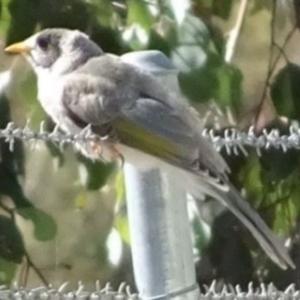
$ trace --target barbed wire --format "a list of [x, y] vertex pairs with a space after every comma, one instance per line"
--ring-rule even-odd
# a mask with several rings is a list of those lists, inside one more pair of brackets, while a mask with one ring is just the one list
[[[67, 290], [68, 283], [64, 283], [58, 288], [42, 286], [31, 289], [21, 287], [16, 284], [10, 289], [0, 285], [0, 300], [21, 300], [19, 299], [26, 300], [38, 299], [49, 300], [66, 300], [70, 299], [74, 300], [78, 299], [83, 300], [143, 300], [138, 294], [131, 292], [130, 287], [123, 282], [115, 292], [109, 283], [103, 289], [98, 280], [95, 284], [95, 291], [87, 291], [80, 281], [76, 290]], [[296, 289], [294, 285], [288, 286], [284, 291], [280, 291], [272, 284], [265, 285], [261, 284], [259, 288], [254, 288], [252, 283], [249, 284], [248, 288], [245, 292], [238, 286], [233, 287], [229, 285], [224, 286], [220, 291], [217, 286], [217, 282], [215, 281], [209, 286], [204, 286], [203, 291], [199, 295], [198, 300], [220, 300], [218, 299], [230, 300], [234, 299], [241, 300], [249, 299], [254, 300], [279, 300], [300, 299], [300, 291]]]
[[[220, 151], [223, 149], [229, 154], [239, 155], [241, 151], [245, 155], [247, 155], [247, 148], [253, 148], [257, 151], [257, 155], [261, 155], [261, 150], [272, 148], [280, 149], [284, 152], [290, 149], [300, 149], [300, 130], [298, 122], [294, 121], [289, 128], [288, 134], [281, 134], [278, 129], [273, 129], [269, 130], [265, 129], [258, 136], [255, 132], [254, 127], [250, 127], [247, 131], [239, 131], [238, 129], [234, 128], [225, 129], [222, 135], [218, 134], [214, 129], [204, 129], [202, 133], [203, 137], [212, 142], [217, 150]], [[24, 127], [18, 127], [13, 123], [8, 123], [6, 127], [0, 130], [0, 138], [4, 138], [9, 143], [11, 152], [13, 150], [15, 142], [19, 139], [32, 145], [39, 141], [50, 141], [62, 147], [70, 144], [74, 146], [75, 144], [86, 143], [97, 140], [104, 141], [108, 137], [100, 137], [92, 132], [91, 126], [88, 126], [77, 134], [71, 134], [63, 132], [58, 124], [52, 131], [47, 131], [46, 128], [45, 122], [41, 123], [38, 130], [32, 130], [28, 121]]]

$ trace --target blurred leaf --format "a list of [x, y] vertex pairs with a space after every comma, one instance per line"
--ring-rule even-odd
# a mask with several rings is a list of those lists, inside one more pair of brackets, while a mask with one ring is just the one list
[[8, 8], [10, 0], [2, 0], [1, 3], [1, 14], [0, 31], [2, 33], [6, 33], [9, 27], [11, 20], [9, 10]]
[[262, 172], [264, 172], [263, 177], [265, 180], [278, 182], [279, 180], [284, 179], [290, 175], [291, 175], [294, 170], [299, 167], [299, 153], [297, 150], [291, 149], [287, 152], [284, 152], [280, 149], [271, 148], [266, 150], [262, 150], [262, 154], [260, 160], [262, 168]]
[[210, 34], [207, 27], [204, 22], [203, 22], [198, 18], [188, 13], [183, 22], [178, 28], [178, 44], [181, 45], [183, 44], [188, 45], [201, 45], [201, 47], [206, 49], [209, 45], [210, 39]]
[[64, 155], [60, 149], [57, 145], [50, 141], [45, 141], [46, 145], [52, 157], [56, 158], [58, 163], [58, 166], [61, 167], [64, 165], [65, 160]]
[[269, 10], [269, 11], [271, 10], [273, 5], [273, 1], [268, 1], [254, 0], [253, 2], [253, 6], [251, 10], [251, 13], [254, 14], [260, 12], [262, 10]]
[[143, 27], [135, 25], [132, 25], [126, 29], [123, 33], [123, 40], [129, 45], [132, 50], [139, 50], [144, 49], [147, 45], [149, 41], [149, 35], [148, 33]]
[[5, 166], [4, 162], [0, 162], [0, 194], [5, 195], [11, 198], [12, 202], [13, 201], [17, 208], [32, 207], [32, 205], [25, 196], [21, 187], [17, 179], [16, 175], [12, 172]]
[[2, 20], [2, 13], [3, 5], [2, 0], [0, 0], [0, 17]]
[[157, 31], [153, 29], [151, 29], [149, 36], [148, 48], [151, 49], [155, 49], [161, 51], [168, 56], [170, 55], [171, 49], [170, 42], [166, 39], [157, 33]]
[[22, 92], [22, 97], [26, 103], [26, 109], [28, 106], [28, 113], [29, 111], [28, 117], [30, 120], [31, 125], [34, 127], [38, 127], [40, 124], [45, 118], [45, 113], [40, 103], [37, 99], [37, 86], [36, 77], [34, 73], [33, 72], [29, 72], [29, 73], [26, 77], [21, 83], [20, 88], [21, 94]]
[[5, 95], [5, 94], [2, 93], [0, 96], [0, 128], [5, 128], [7, 124], [7, 123], [11, 121], [10, 114], [9, 100], [8, 99]]
[[196, 217], [192, 220], [193, 232], [195, 235], [195, 245], [200, 252], [200, 256], [202, 255], [202, 251], [204, 251], [207, 246], [209, 242], [211, 237], [210, 230], [207, 229], [208, 225], [201, 220], [200, 218]]
[[215, 92], [215, 98], [220, 105], [224, 108], [229, 107], [233, 109], [237, 113], [241, 105], [242, 101], [242, 75], [241, 71], [233, 66], [224, 63], [221, 67], [216, 70], [216, 74], [218, 81], [218, 88]]
[[[10, 150], [9, 143], [2, 138], [0, 141], [0, 159], [8, 170], [16, 175], [24, 175], [25, 172], [24, 167], [24, 151], [22, 142], [19, 140], [14, 141], [13, 151]], [[6, 128], [7, 123], [11, 121], [9, 103], [9, 101], [5, 95], [6, 94], [0, 94], [0, 128]]]
[[299, 28], [300, 30], [300, 2], [297, 0], [293, 0], [293, 4], [295, 13], [295, 17], [298, 30]]
[[209, 252], [212, 263], [217, 270], [218, 275], [224, 278], [225, 282], [233, 285], [240, 284], [247, 287], [249, 282], [252, 280], [253, 268], [253, 264], [250, 249], [246, 244], [245, 241], [246, 236], [243, 231], [243, 228], [235, 216], [227, 210], [219, 216], [216, 219], [212, 227], [212, 238], [209, 247]]
[[207, 59], [203, 67], [193, 69], [191, 64], [191, 71], [187, 73], [180, 72], [178, 77], [181, 89], [185, 96], [191, 100], [197, 102], [205, 102], [214, 98], [215, 94], [219, 87], [218, 82], [217, 74], [217, 70], [220, 66], [220, 58], [214, 54], [207, 56]]
[[112, 163], [106, 163], [99, 161], [92, 161], [91, 159], [87, 158], [82, 155], [78, 155], [78, 159], [86, 169], [87, 173], [86, 179], [85, 177], [84, 180], [84, 184], [88, 190], [97, 190], [104, 186], [105, 185], [108, 178], [114, 168], [114, 164]]
[[271, 97], [278, 114], [286, 116], [291, 119], [295, 119], [300, 120], [300, 88], [299, 90], [300, 82], [300, 67], [297, 65], [292, 63], [288, 63], [284, 68], [280, 70], [275, 79], [271, 87]]
[[135, 0], [128, 0], [127, 3], [128, 11], [127, 20], [127, 24], [129, 25], [136, 24], [140, 26], [146, 30], [148, 32], [153, 24], [155, 20], [155, 19], [148, 6], [149, 5], [147, 1]]
[[121, 237], [124, 242], [130, 245], [130, 236], [129, 225], [128, 220], [126, 216], [121, 214], [118, 214], [115, 218], [114, 222], [114, 226], [116, 230], [117, 230]]
[[127, 216], [125, 212], [126, 208], [125, 207], [126, 203], [125, 202], [126, 194], [124, 177], [124, 173], [123, 171], [119, 171], [116, 177], [115, 182], [116, 196], [118, 208], [114, 221], [114, 228], [117, 230], [123, 241], [130, 245], [130, 236], [129, 225]]
[[295, 226], [297, 218], [299, 214], [299, 210], [296, 209], [296, 207], [295, 203], [299, 202], [299, 198], [300, 194], [298, 189], [298, 191], [292, 195], [280, 198], [277, 199], [277, 203], [274, 208], [275, 208], [275, 216], [276, 216], [274, 220], [273, 227], [275, 231], [282, 235], [286, 235], [290, 233], [291, 227], [292, 229], [294, 225]]
[[15, 223], [9, 218], [5, 216], [0, 215], [0, 257], [12, 262], [17, 263], [21, 263], [23, 257], [25, 253], [25, 248], [22, 237]]
[[225, 20], [228, 20], [230, 16], [232, 10], [233, 4], [235, 4], [236, 3], [232, 0], [228, 0], [224, 1], [220, 0], [214, 0], [212, 4], [212, 10], [213, 14], [222, 18]]
[[[269, 148], [271, 149], [262, 149], [262, 154], [259, 159], [262, 167], [261, 175], [266, 183], [272, 183], [276, 184], [283, 179], [285, 179], [293, 173], [299, 166], [299, 159], [300, 155], [298, 150], [294, 149], [290, 149], [286, 152], [281, 149]], [[276, 119], [270, 123], [266, 129], [268, 131], [275, 129], [277, 129], [280, 135], [287, 135], [290, 133], [289, 130], [291, 124], [284, 122], [280, 119]]]
[[4, 285], [9, 286], [11, 283], [14, 278], [15, 280], [15, 277], [17, 269], [17, 265], [14, 263], [10, 261], [5, 260], [0, 257], [0, 267], [1, 265], [0, 272], [0, 285]]
[[264, 185], [262, 181], [261, 180], [261, 166], [259, 160], [259, 159], [256, 154], [252, 152], [248, 157], [248, 158], [242, 169], [240, 170], [239, 174], [239, 178], [243, 185], [247, 193], [249, 199], [253, 204], [254, 207], [257, 207], [261, 202], [261, 200], [263, 196]]
[[35, 8], [39, 13], [39, 20], [43, 28], [59, 27], [64, 28], [75, 29], [83, 31], [90, 25], [90, 21], [92, 20], [88, 4], [84, 1], [74, 0], [43, 0], [40, 6]]
[[115, 180], [116, 198], [119, 203], [125, 202], [124, 201], [126, 194], [124, 178], [124, 173], [121, 171], [119, 171], [117, 175]]
[[177, 23], [177, 24], [181, 24], [183, 21], [186, 15], [187, 10], [189, 9], [191, 5], [191, 1], [189, 0], [169, 0], [168, 2], [171, 8], [173, 14]]
[[240, 90], [239, 86], [241, 77], [239, 72], [232, 67], [225, 65], [223, 58], [216, 52], [210, 39], [210, 35], [207, 27], [200, 19], [188, 14], [183, 23], [178, 30], [177, 41], [177, 45], [170, 54], [175, 67], [179, 69], [179, 83], [184, 94], [191, 100], [199, 102], [205, 102], [214, 98], [219, 98], [224, 105], [232, 102], [236, 104], [237, 100], [240, 100]]
[[100, 45], [102, 49], [106, 52], [108, 52], [113, 53], [118, 55], [122, 54], [122, 53], [130, 50], [131, 49], [127, 49], [122, 39], [121, 32], [122, 31], [116, 31], [109, 27], [106, 27], [98, 25], [94, 25], [91, 31], [90, 38]]
[[[56, 158], [58, 163], [57, 165], [60, 167], [62, 167], [65, 161], [64, 153], [62, 151], [61, 147], [53, 142], [49, 141], [46, 141], [45, 143], [52, 157]], [[51, 132], [53, 131], [56, 125], [52, 120], [50, 117], [46, 117], [45, 123], [45, 127], [46, 131]]]
[[32, 221], [34, 225], [34, 235], [38, 241], [45, 241], [54, 240], [52, 239], [56, 236], [57, 230], [57, 225], [54, 219], [48, 214], [39, 209], [35, 208], [24, 208], [20, 209], [17, 209], [18, 214], [22, 216], [23, 218], [28, 219]]
[[11, 17], [11, 20], [8, 31], [6, 44], [11, 44], [22, 40], [30, 36], [34, 31], [38, 21], [38, 10], [41, 0], [11, 0], [9, 4], [9, 9]]
[[95, 16], [96, 19], [98, 23], [104, 26], [112, 26], [113, 16], [114, 11], [113, 7], [112, 2], [111, 0], [100, 0], [102, 1], [96, 0], [92, 0], [92, 4], [91, 6], [92, 12]]
[[83, 192], [78, 195], [77, 196], [75, 201], [75, 205], [76, 209], [79, 209], [80, 210], [85, 208], [87, 204], [87, 196], [85, 192]]
[[175, 48], [172, 52], [172, 60], [177, 69], [179, 69], [182, 73], [186, 74], [189, 72], [193, 72], [194, 69], [199, 69], [204, 68], [207, 59], [207, 55], [204, 50], [200, 46], [188, 45], [183, 45]]

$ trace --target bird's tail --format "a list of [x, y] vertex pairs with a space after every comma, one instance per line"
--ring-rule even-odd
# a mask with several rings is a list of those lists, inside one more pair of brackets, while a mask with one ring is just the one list
[[220, 189], [217, 185], [203, 186], [203, 182], [199, 183], [199, 180], [196, 188], [194, 185], [193, 194], [197, 188], [200, 193], [206, 193], [216, 198], [226, 205], [229, 209], [249, 230], [265, 252], [277, 265], [284, 269], [288, 267], [295, 268], [295, 266], [287, 250], [278, 238], [270, 229], [255, 210], [243, 199], [238, 191], [229, 183], [227, 183], [229, 189]]

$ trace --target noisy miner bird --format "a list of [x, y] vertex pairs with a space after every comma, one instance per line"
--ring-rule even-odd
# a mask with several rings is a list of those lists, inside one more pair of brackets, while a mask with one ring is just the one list
[[258, 215], [241, 196], [228, 180], [229, 169], [226, 163], [209, 142], [202, 137], [202, 124], [195, 110], [184, 101], [180, 101], [178, 94], [170, 90], [154, 76], [144, 70], [124, 61], [118, 56], [107, 54], [85, 34], [78, 31], [62, 29], [45, 29], [22, 42], [14, 44], [6, 48], [6, 52], [23, 54], [32, 66], [37, 76], [38, 84], [38, 98], [47, 114], [66, 132], [76, 134], [90, 124], [93, 132], [99, 136], [99, 142], [96, 141], [80, 149], [89, 157], [110, 161], [120, 158], [141, 168], [158, 167], [171, 172], [177, 172], [189, 193], [196, 197], [204, 192], [216, 198], [229, 208], [234, 215], [247, 227], [270, 258], [282, 268], [295, 267], [286, 249]]

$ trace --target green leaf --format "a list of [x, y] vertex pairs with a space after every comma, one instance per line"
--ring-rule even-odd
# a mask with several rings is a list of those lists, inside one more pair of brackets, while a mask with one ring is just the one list
[[300, 67], [297, 65], [292, 63], [288, 63], [284, 68], [280, 70], [275, 79], [271, 87], [271, 97], [278, 114], [286, 116], [291, 119], [295, 119], [300, 120], [300, 88], [299, 90], [300, 82]]
[[80, 210], [86, 208], [88, 202], [87, 195], [86, 191], [81, 191], [83, 192], [80, 192], [77, 196], [75, 200], [75, 205], [76, 209]]
[[10, 0], [2, 0], [1, 3], [2, 3], [1, 7], [1, 14], [0, 31], [2, 33], [6, 33], [8, 29], [11, 22], [11, 19], [9, 10], [8, 6], [9, 7]]
[[106, 163], [99, 161], [92, 161], [92, 160], [81, 155], [80, 156], [79, 154], [78, 159], [81, 163], [85, 169], [87, 173], [86, 176], [81, 177], [84, 185], [85, 185], [88, 190], [97, 190], [104, 186], [106, 183], [109, 176], [113, 170], [115, 165], [112, 163]]
[[26, 99], [26, 105], [28, 108], [28, 117], [30, 120], [30, 124], [34, 127], [38, 127], [40, 124], [45, 118], [45, 113], [40, 103], [37, 99], [37, 86], [36, 77], [34, 73], [32, 72], [31, 71], [21, 83], [20, 86], [20, 92], [21, 92], [24, 99]]
[[16, 273], [17, 269], [17, 264], [14, 263], [10, 261], [7, 261], [7, 260], [0, 257], [0, 267], [1, 265], [0, 272], [0, 285], [4, 285], [9, 286], [15, 278]]
[[120, 235], [123, 241], [129, 245], [130, 245], [130, 236], [129, 225], [127, 217], [121, 214], [118, 214], [115, 219], [114, 222], [114, 226]]
[[90, 8], [92, 9], [91, 13], [94, 14], [97, 21], [101, 25], [110, 27], [113, 25], [112, 22], [114, 18], [113, 17], [114, 10], [112, 5], [112, 1], [108, 0], [100, 0], [102, 1], [96, 0], [92, 0], [91, 4], [92, 4]]
[[25, 196], [21, 187], [17, 179], [17, 177], [15, 173], [8, 169], [4, 162], [0, 162], [0, 194], [5, 195], [11, 198], [12, 202], [13, 201], [17, 208], [30, 207], [32, 207], [32, 205]]
[[154, 49], [158, 50], [162, 52], [168, 56], [170, 55], [171, 49], [170, 43], [167, 39], [163, 37], [159, 34], [157, 32], [155, 29], [151, 29], [149, 36], [148, 48], [150, 49]]
[[172, 51], [172, 55], [171, 57], [173, 62], [177, 69], [179, 69], [182, 73], [187, 74], [188, 72], [192, 72], [195, 69], [202, 69], [205, 67], [207, 60], [207, 55], [201, 46], [197, 45], [182, 45], [177, 47]]
[[[171, 58], [175, 66], [179, 71], [179, 83], [184, 95], [193, 101], [200, 102], [205, 102], [217, 96], [221, 96], [218, 93], [220, 86], [224, 92], [226, 88], [230, 91], [226, 90], [227, 94], [222, 99], [228, 101], [228, 97], [232, 98], [234, 91], [230, 88], [233, 81], [233, 71], [228, 67], [227, 69], [223, 67], [224, 63], [223, 58], [213, 49], [209, 32], [205, 24], [200, 19], [188, 14], [181, 26], [178, 28], [177, 39], [177, 46], [175, 46], [171, 54]], [[228, 83], [226, 86], [225, 77], [229, 72], [232, 78], [226, 79]], [[223, 73], [218, 70], [222, 67], [224, 68]]]
[[39, 209], [35, 208], [23, 208], [21, 209], [17, 209], [18, 214], [22, 216], [23, 218], [28, 219], [32, 221], [34, 225], [34, 235], [38, 241], [47, 241], [51, 240], [56, 236], [57, 232], [57, 225], [54, 219], [48, 214]]
[[261, 180], [261, 166], [259, 160], [259, 159], [256, 154], [252, 152], [249, 156], [246, 162], [243, 167], [240, 171], [238, 176], [240, 181], [243, 182], [243, 186], [245, 189], [247, 193], [249, 200], [252, 200], [253, 206], [257, 207], [260, 204], [263, 197], [264, 184]]
[[[59, 167], [62, 167], [64, 164], [65, 160], [64, 153], [59, 145], [51, 141], [46, 141], [45, 143], [52, 157], [56, 159], [56, 162]], [[45, 123], [45, 127], [46, 131], [51, 132], [53, 131], [56, 125], [50, 117], [46, 117]]]
[[98, 24], [95, 24], [91, 30], [90, 37], [91, 39], [100, 45], [102, 49], [106, 52], [113, 53], [119, 55], [123, 53], [124, 52], [129, 51], [129, 49], [125, 48], [124, 44], [122, 40], [121, 31], [116, 31], [109, 27], [105, 27]]
[[208, 225], [205, 223], [197, 216], [197, 217], [192, 220], [193, 233], [195, 234], [195, 245], [200, 252], [200, 256], [201, 256], [201, 252], [204, 251], [210, 241], [211, 235], [210, 228], [209, 230], [207, 229]]
[[275, 206], [275, 219], [273, 225], [274, 230], [280, 234], [282, 235], [286, 235], [290, 233], [291, 229], [294, 225], [295, 226], [297, 222], [296, 222], [299, 214], [299, 210], [295, 209], [298, 207], [294, 204], [299, 201], [299, 197], [300, 195], [298, 190], [298, 193], [295, 193], [289, 197], [284, 198], [283, 196], [282, 198], [278, 197], [275, 201], [279, 203]]
[[254, 0], [252, 4], [253, 5], [251, 9], [251, 13], [253, 14], [261, 12], [262, 10], [266, 10], [270, 11], [272, 10], [273, 2], [274, 1], [268, 1]]
[[39, 7], [34, 8], [39, 11], [39, 20], [41, 27], [46, 28], [57, 27], [73, 29], [84, 31], [91, 25], [91, 15], [87, 1], [73, 0], [52, 0], [50, 1], [42, 1]]
[[215, 90], [215, 98], [220, 105], [224, 108], [228, 107], [232, 108], [237, 113], [241, 105], [242, 91], [242, 74], [239, 69], [235, 68], [234, 66], [230, 65], [224, 63], [221, 67], [216, 70], [216, 74], [218, 81], [218, 89]]
[[228, 20], [231, 14], [232, 9], [234, 2], [233, 0], [228, 0], [224, 1], [220, 0], [213, 0], [212, 7], [212, 13], [216, 16], [223, 18], [224, 20]]
[[155, 18], [151, 12], [148, 5], [149, 5], [146, 1], [136, 0], [128, 0], [127, 3], [128, 11], [127, 20], [127, 24], [129, 25], [136, 24], [140, 26], [146, 30], [147, 31], [149, 31], [153, 24], [155, 20]]
[[119, 171], [116, 177], [115, 182], [116, 195], [116, 199], [119, 203], [120, 204], [124, 203], [125, 198], [126, 194], [125, 184], [124, 179], [124, 173], [121, 171]]
[[8, 31], [7, 36], [7, 44], [12, 44], [10, 43], [18, 42], [30, 36], [34, 31], [38, 21], [38, 8], [41, 1], [39, 0], [12, 0], [9, 4], [9, 11], [11, 16], [11, 20]]
[[16, 263], [21, 263], [25, 252], [25, 248], [23, 240], [21, 235], [15, 223], [9, 218], [5, 216], [0, 215], [0, 257], [5, 259], [8, 261]]
[[278, 181], [286, 178], [293, 173], [294, 170], [299, 167], [299, 153], [297, 150], [291, 149], [287, 152], [284, 152], [280, 149], [271, 148], [266, 150], [262, 150], [262, 154], [260, 158], [262, 169], [262, 175], [264, 179], [270, 182], [278, 182]]
[[[8, 170], [8, 171], [17, 175], [24, 175], [25, 172], [24, 167], [24, 151], [22, 142], [19, 140], [14, 141], [14, 148], [12, 152], [8, 144], [4, 139], [0, 139], [0, 159]], [[0, 94], [0, 128], [6, 128], [7, 123], [11, 121], [9, 104], [9, 100], [4, 94]]]
[[3, 6], [2, 0], [0, 2], [0, 18], [2, 18], [2, 14]]
[[5, 94], [3, 93], [1, 93], [0, 98], [0, 128], [2, 128], [6, 127], [7, 123], [11, 121], [10, 112], [9, 101]]
[[191, 64], [191, 71], [186, 73], [187, 72], [180, 72], [178, 77], [180, 86], [183, 93], [186, 97], [193, 101], [203, 103], [215, 97], [216, 92], [219, 88], [219, 84], [217, 76], [217, 71], [221, 64], [220, 58], [216, 55], [210, 53], [207, 57], [205, 64], [201, 67], [193, 69], [193, 67]]
[[203, 22], [198, 18], [190, 14], [187, 14], [186, 18], [185, 18], [183, 23], [178, 27], [178, 44], [181, 45], [200, 45], [201, 47], [206, 49], [209, 45], [210, 37], [209, 31], [207, 27], [204, 22]]

